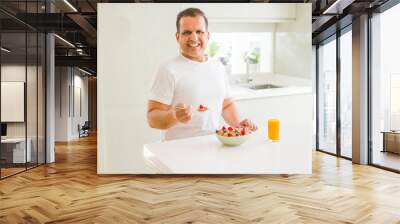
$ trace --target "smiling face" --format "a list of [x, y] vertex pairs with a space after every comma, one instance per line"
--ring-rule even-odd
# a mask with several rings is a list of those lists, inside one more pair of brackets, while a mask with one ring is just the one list
[[179, 43], [182, 55], [190, 59], [202, 62], [206, 60], [205, 52], [209, 38], [209, 33], [207, 29], [206, 23], [203, 17], [199, 16], [192, 17], [188, 16], [189, 17], [182, 17], [179, 22], [179, 30], [176, 34], [176, 38], [178, 43]]

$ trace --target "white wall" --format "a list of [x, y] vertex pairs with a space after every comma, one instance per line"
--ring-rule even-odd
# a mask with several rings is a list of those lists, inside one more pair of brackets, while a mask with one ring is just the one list
[[311, 79], [311, 64], [312, 66], [311, 56], [312, 52], [311, 45], [312, 38], [311, 33], [311, 3], [306, 4], [296, 4], [296, 19], [294, 22], [282, 23], [277, 24], [276, 28], [275, 45], [275, 73], [280, 74], [300, 77], [303, 78]]
[[[71, 128], [72, 126], [71, 134], [73, 138], [77, 138], [79, 137], [79, 133], [77, 127], [79, 123], [81, 127], [85, 122], [86, 121], [88, 121], [88, 77], [86, 76], [82, 76], [82, 74], [84, 74], [77, 70], [75, 70], [74, 81], [73, 86], [74, 84], [74, 96], [71, 96], [74, 98], [74, 102], [71, 103], [75, 106], [71, 109], [73, 110], [71, 123], [72, 121]], [[77, 92], [80, 91], [80, 93]]]
[[[148, 93], [153, 76], [158, 66], [166, 60], [178, 54], [178, 46], [175, 39], [176, 28], [175, 24], [176, 16], [182, 9], [187, 8], [189, 4], [156, 4], [149, 3], [141, 4], [115, 4], [99, 3], [98, 8], [98, 104], [98, 173], [103, 174], [125, 173], [134, 174], [151, 173], [150, 169], [145, 165], [142, 154], [143, 144], [158, 141], [160, 137], [160, 131], [149, 128], [146, 116]], [[220, 18], [219, 22], [227, 22], [221, 16], [235, 17], [234, 11], [239, 12], [241, 16], [240, 21], [245, 22], [254, 21], [252, 17], [252, 11], [247, 8], [248, 4], [230, 4], [230, 10], [223, 10], [221, 4], [190, 4], [202, 8], [209, 6], [220, 11], [214, 15], [210, 15], [210, 22]], [[266, 13], [260, 13], [269, 17], [264, 20], [273, 21], [272, 15], [277, 15], [281, 12], [287, 17], [293, 17], [294, 7], [292, 3], [289, 10], [285, 10], [286, 4], [276, 4]], [[266, 4], [252, 4], [259, 12], [260, 6], [268, 8]], [[308, 23], [312, 19], [308, 16]]]
[[[55, 80], [55, 141], [67, 141], [79, 138], [78, 127], [77, 129], [78, 124], [83, 125], [84, 122], [88, 120], [88, 78], [84, 76], [79, 70], [68, 67], [56, 67], [55, 71], [56, 75]], [[81, 95], [82, 117], [76, 105], [79, 104], [77, 96], [79, 88], [81, 91]]]
[[55, 70], [55, 141], [68, 141], [68, 122], [67, 122], [69, 114], [68, 108], [69, 106], [68, 100], [69, 100], [68, 92], [69, 78], [68, 71], [68, 67], [56, 67]]

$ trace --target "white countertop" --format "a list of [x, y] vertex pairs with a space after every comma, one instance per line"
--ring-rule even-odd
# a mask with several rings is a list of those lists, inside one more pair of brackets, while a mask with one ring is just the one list
[[236, 100], [245, 100], [249, 99], [266, 98], [271, 97], [284, 96], [302, 94], [311, 94], [312, 92], [312, 88], [307, 86], [287, 86], [278, 88], [264, 89], [255, 90], [244, 87], [236, 86], [232, 86], [231, 89], [231, 94], [233, 99]]
[[214, 134], [203, 136], [176, 140], [147, 144], [143, 148], [143, 156], [145, 161], [156, 173], [171, 174], [310, 174], [312, 171], [311, 167], [312, 159], [311, 139], [305, 139], [302, 133], [298, 134], [296, 128], [289, 128], [290, 125], [283, 123], [281, 126], [281, 140], [277, 142], [271, 142], [266, 139], [266, 130], [262, 128], [254, 133], [248, 141], [241, 145], [236, 147], [230, 147], [222, 145], [218, 140]]
[[[291, 77], [291, 76], [275, 74], [270, 74], [257, 77], [254, 84], [270, 84], [277, 85], [283, 87], [267, 89], [261, 89], [255, 90], [247, 87], [243, 87], [243, 85], [231, 85], [231, 95], [234, 100], [242, 100], [273, 97], [280, 96], [296, 95], [301, 94], [311, 94], [312, 92], [311, 81], [307, 79]], [[247, 84], [248, 87], [251, 84]]]

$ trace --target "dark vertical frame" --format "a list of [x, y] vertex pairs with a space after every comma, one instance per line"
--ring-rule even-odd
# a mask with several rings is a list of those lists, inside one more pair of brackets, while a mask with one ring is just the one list
[[[25, 90], [24, 97], [25, 97], [24, 102], [24, 113], [25, 133], [25, 170], [29, 169], [28, 168], [27, 163], [28, 154], [27, 156], [28, 141], [27, 140], [28, 128], [27, 109], [28, 111], [27, 104], [27, 94], [28, 70], [28, 25], [29, 24], [25, 23], [25, 85], [24, 92]], [[25, 21], [27, 21], [27, 2], [29, 1], [25, 0]]]
[[316, 148], [318, 151], [319, 147], [319, 44], [317, 44], [315, 50], [316, 48], [316, 82], [316, 102], [316, 123]]
[[371, 62], [372, 52], [372, 12], [368, 12], [367, 28], [368, 26], [367, 35], [367, 43], [368, 47], [367, 60], [368, 67], [367, 72], [367, 82], [368, 86], [367, 93], [367, 98], [368, 106], [367, 104], [368, 109], [367, 113], [368, 121], [367, 127], [368, 150], [368, 164], [373, 164], [373, 157], [372, 130], [372, 66]]
[[[44, 164], [48, 163], [47, 162], [47, 80], [48, 76], [47, 67], [47, 60], [48, 62], [47, 55], [47, 49], [48, 39], [47, 41], [48, 34], [46, 31], [44, 34], [44, 56], [43, 54], [44, 62], [44, 67], [42, 70], [42, 79], [44, 79], [44, 110], [43, 112], [45, 113], [44, 120], [44, 137], [43, 135], [44, 141]], [[45, 0], [44, 2], [45, 8], [45, 13], [49, 13], [48, 8], [49, 0]]]
[[341, 156], [341, 104], [340, 106], [341, 100], [341, 67], [340, 60], [341, 62], [340, 53], [340, 49], [341, 39], [340, 41], [341, 34], [340, 30], [337, 30], [336, 33], [336, 153], [340, 158]]
[[[37, 103], [36, 110], [36, 145], [37, 143], [36, 152], [36, 166], [40, 165], [39, 164], [39, 68], [39, 33], [37, 30], [36, 35], [36, 79], [36, 105]], [[37, 0], [36, 3], [36, 13], [39, 13], [39, 1]], [[38, 19], [37, 22], [38, 24]]]

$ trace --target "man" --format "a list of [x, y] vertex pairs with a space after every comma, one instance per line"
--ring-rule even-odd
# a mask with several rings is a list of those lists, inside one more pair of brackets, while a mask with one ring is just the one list
[[[176, 39], [180, 47], [181, 54], [160, 67], [156, 75], [151, 89], [147, 115], [149, 127], [165, 130], [165, 140], [196, 136], [212, 133], [219, 128], [221, 115], [229, 126], [241, 126], [246, 127], [253, 131], [257, 129], [257, 126], [247, 119], [240, 121], [239, 115], [234, 103], [230, 97], [229, 89], [229, 85], [225, 78], [225, 73], [224, 68], [220, 62], [209, 59], [205, 54], [205, 52], [210, 35], [208, 31], [208, 20], [202, 11], [196, 8], [189, 8], [178, 13], [176, 24], [177, 30]], [[208, 109], [204, 110], [198, 110], [199, 105], [203, 105]]]

